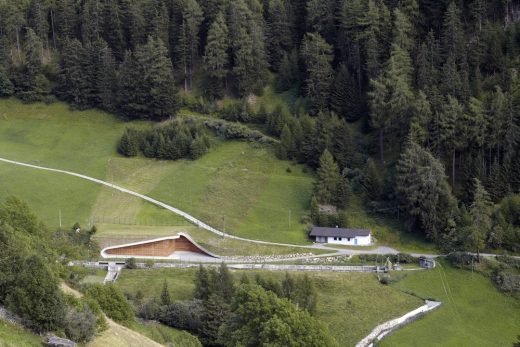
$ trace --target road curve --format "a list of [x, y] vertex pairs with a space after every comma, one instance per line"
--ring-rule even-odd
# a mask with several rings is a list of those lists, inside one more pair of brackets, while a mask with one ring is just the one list
[[[197, 226], [220, 236], [232, 239], [259, 244], [269, 245], [310, 249], [325, 249], [335, 251], [338, 255], [345, 254], [395, 254], [400, 251], [389, 247], [379, 247], [375, 249], [367, 250], [340, 249], [319, 244], [311, 245], [300, 245], [265, 241], [245, 238], [228, 234], [217, 229], [181, 210], [165, 203], [150, 197], [122, 187], [115, 184], [98, 179], [85, 175], [70, 171], [25, 163], [0, 157], [0, 162], [41, 170], [59, 173], [69, 175], [100, 184], [119, 191], [142, 199], [181, 216], [190, 222]], [[437, 255], [425, 255], [430, 257]], [[414, 254], [418, 256], [423, 254]]]

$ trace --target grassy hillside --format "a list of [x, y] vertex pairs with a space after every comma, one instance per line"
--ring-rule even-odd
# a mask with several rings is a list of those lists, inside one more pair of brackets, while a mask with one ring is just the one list
[[[212, 151], [198, 161], [181, 160], [176, 162], [167, 162], [137, 158], [122, 158], [116, 152], [116, 145], [126, 124], [112, 116], [99, 111], [72, 111], [63, 103], [25, 105], [13, 99], [2, 99], [0, 103], [0, 155], [7, 158], [52, 167], [71, 170], [114, 182], [152, 196], [179, 207], [213, 225], [239, 235], [276, 241], [303, 243], [307, 241], [303, 226], [300, 220], [308, 205], [313, 179], [311, 175], [302, 172], [302, 167], [275, 159], [270, 149], [243, 142], [219, 142]], [[184, 221], [173, 215], [140, 200], [72, 177], [17, 167], [7, 164], [0, 164], [0, 198], [9, 195], [16, 195], [27, 201], [40, 217], [51, 226], [57, 226], [60, 208], [64, 226], [78, 221], [83, 224], [95, 223], [154, 225], [187, 225]], [[134, 123], [137, 126], [149, 126], [144, 122]], [[285, 172], [290, 165], [293, 172]]]
[[[348, 273], [337, 274], [333, 273], [309, 273], [315, 284], [318, 294], [318, 317], [329, 325], [331, 332], [343, 347], [353, 345], [377, 325], [385, 321], [405, 313], [421, 305], [422, 301], [415, 297], [404, 293], [397, 289], [379, 284], [376, 277], [372, 274]], [[196, 269], [161, 269], [159, 270], [124, 270], [116, 283], [122, 289], [135, 294], [139, 290], [143, 291], [146, 299], [159, 294], [166, 279], [172, 300], [186, 300], [192, 298], [193, 280]], [[250, 271], [245, 273], [253, 279], [257, 272], [263, 276], [276, 278], [280, 280], [286, 275], [282, 272]], [[237, 279], [241, 277], [243, 271], [233, 271]]]
[[29, 331], [9, 323], [3, 322], [5, 321], [0, 321], [0, 347], [36, 347], [43, 346], [42, 339], [37, 335]]
[[407, 276], [393, 285], [394, 288], [414, 293], [424, 298], [433, 298], [443, 302], [441, 307], [398, 331], [382, 341], [381, 346], [511, 346], [520, 332], [520, 302], [497, 291], [490, 279], [486, 278], [479, 274], [468, 271], [458, 270], [442, 264], [434, 270], [414, 273]]

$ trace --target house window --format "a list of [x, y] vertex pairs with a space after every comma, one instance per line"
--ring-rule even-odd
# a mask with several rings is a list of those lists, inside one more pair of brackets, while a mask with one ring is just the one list
[[342, 239], [342, 237], [337, 238], [339, 239], [340, 242]]
[[348, 241], [350, 242], [351, 240], [350, 236], [347, 240]]
[[334, 240], [337, 241], [337, 237], [334, 237]]

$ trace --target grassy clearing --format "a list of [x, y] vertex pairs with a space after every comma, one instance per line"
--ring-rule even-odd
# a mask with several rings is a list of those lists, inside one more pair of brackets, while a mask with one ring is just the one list
[[406, 232], [403, 225], [397, 219], [397, 211], [395, 211], [395, 218], [386, 218], [379, 215], [370, 214], [364, 209], [361, 197], [355, 196], [351, 199], [349, 206], [346, 210], [350, 226], [354, 228], [362, 228], [371, 229], [377, 241], [377, 245], [386, 245], [401, 250], [402, 252], [417, 253], [430, 253], [434, 254], [438, 252], [434, 244], [427, 241], [422, 237]]
[[[422, 301], [415, 297], [404, 293], [397, 289], [379, 284], [379, 283], [373, 274], [347, 273], [338, 274], [334, 273], [309, 273], [309, 276], [313, 279], [319, 294], [318, 311], [317, 317], [328, 324], [332, 333], [341, 345], [348, 346], [353, 345], [377, 325], [385, 321], [405, 313], [421, 305]], [[116, 283], [122, 289], [134, 294], [139, 290], [143, 291], [145, 298], [159, 296], [164, 282], [166, 279], [172, 300], [186, 300], [191, 298], [194, 286], [193, 280], [196, 269], [161, 269], [159, 270], [124, 270]], [[280, 279], [286, 275], [282, 272], [250, 271], [246, 273], [253, 278], [257, 272], [264, 276]], [[243, 271], [233, 271], [237, 279], [241, 277]]]
[[490, 279], [479, 274], [468, 271], [455, 269], [442, 262], [440, 266], [433, 270], [410, 273], [405, 277], [391, 286], [397, 289], [410, 292], [424, 298], [433, 298], [443, 302], [441, 307], [401, 329], [382, 341], [381, 346], [511, 346], [520, 332], [520, 302], [497, 291]]
[[133, 330], [163, 345], [171, 346], [194, 347], [200, 346], [200, 343], [196, 337], [184, 331], [175, 329], [159, 323], [151, 321], [149, 322], [144, 322], [136, 321], [129, 327]]
[[61, 210], [62, 225], [67, 228], [78, 222], [84, 226], [89, 224], [90, 211], [100, 189], [99, 185], [95, 183], [65, 175], [26, 168], [0, 162], [0, 200], [12, 195], [17, 197], [28, 203], [34, 213], [49, 226], [56, 228], [59, 224], [59, 215]]
[[97, 336], [90, 342], [85, 347], [104, 347], [108, 346], [115, 347], [127, 347], [131, 346], [150, 347], [160, 347], [162, 345], [143, 335], [126, 327], [122, 326], [107, 318], [109, 328]]
[[[116, 152], [116, 145], [127, 123], [100, 111], [72, 111], [63, 103], [25, 105], [13, 99], [0, 100], [0, 155], [12, 159], [47, 166], [75, 171], [113, 182], [177, 206], [217, 227], [248, 237], [277, 241], [304, 243], [308, 241], [300, 219], [308, 207], [313, 179], [312, 175], [302, 173], [302, 167], [275, 158], [270, 148], [259, 147], [243, 142], [218, 142], [209, 154], [196, 161], [182, 160], [174, 162], [165, 162], [140, 158], [121, 158]], [[83, 224], [92, 219], [130, 224], [180, 224], [180, 219], [167, 212], [133, 198], [76, 178], [3, 164], [0, 167], [0, 198], [13, 194], [28, 201], [40, 217], [52, 227], [58, 224], [58, 210], [62, 209], [62, 223], [66, 225], [78, 221]], [[149, 126], [144, 122], [132, 122], [136, 126]], [[292, 173], [286, 172], [287, 167], [291, 167]]]
[[0, 321], [0, 347], [17, 347], [21, 346], [28, 347], [37, 347], [43, 346], [42, 339], [37, 335], [27, 330], [13, 324], [2, 321]]

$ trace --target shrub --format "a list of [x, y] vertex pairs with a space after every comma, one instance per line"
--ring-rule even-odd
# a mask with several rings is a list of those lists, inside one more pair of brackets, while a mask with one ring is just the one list
[[128, 269], [136, 269], [138, 267], [136, 261], [137, 260], [133, 257], [129, 258], [128, 257], [125, 261], [125, 267]]
[[204, 312], [204, 306], [202, 300], [192, 300], [190, 301], [185, 301], [175, 302], [169, 305], [162, 307], [160, 312], [159, 321], [169, 326], [180, 329], [190, 331], [195, 333], [200, 330], [202, 323], [202, 319]]
[[124, 323], [133, 320], [133, 311], [131, 306], [120, 290], [111, 284], [107, 285], [95, 284], [88, 287], [86, 291], [86, 297], [91, 298], [97, 301], [104, 312], [107, 316], [115, 320], [115, 321]]
[[95, 315], [86, 304], [80, 311], [73, 307], [69, 307], [65, 315], [65, 324], [64, 329], [66, 334], [68, 338], [77, 342], [86, 342], [91, 340], [94, 335], [96, 331], [96, 325], [97, 319]]

